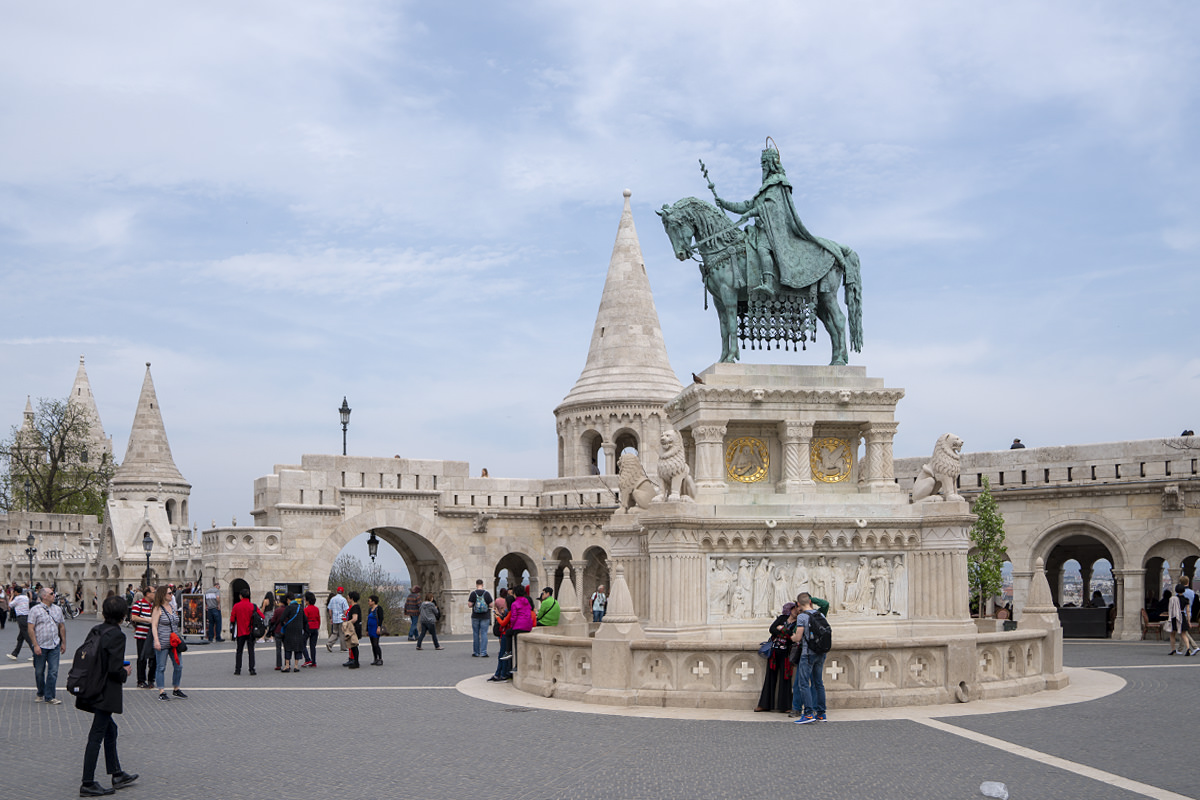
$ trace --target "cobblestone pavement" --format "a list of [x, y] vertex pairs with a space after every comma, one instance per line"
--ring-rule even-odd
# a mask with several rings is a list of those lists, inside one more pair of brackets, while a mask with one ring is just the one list
[[[1095, 701], [1035, 710], [934, 720], [838, 722], [810, 725], [659, 719], [524, 709], [471, 698], [454, 689], [457, 682], [495, 669], [495, 658], [472, 659], [470, 639], [455, 638], [417, 652], [404, 640], [384, 640], [384, 667], [341, 668], [345, 655], [318, 650], [318, 669], [292, 674], [273, 672], [274, 648], [259, 648], [258, 676], [233, 676], [230, 644], [194, 647], [185, 655], [183, 687], [191, 697], [161, 704], [153, 691], [127, 689], [118, 742], [126, 768], [143, 776], [120, 799], [181, 797], [189, 800], [342, 796], [358, 799], [499, 797], [516, 799], [813, 797], [826, 798], [974, 798], [983, 780], [1005, 781], [1013, 798], [1082, 798], [1087, 800], [1196, 797], [1200, 789], [1193, 739], [1185, 724], [1200, 685], [1200, 658], [1167, 657], [1165, 643], [1067, 643], [1066, 664], [1113, 671], [1129, 682], [1120, 692]], [[66, 702], [57, 708], [34, 702], [32, 670], [24, 652], [18, 664], [0, 657], [0, 799], [76, 797], [89, 717]], [[60, 687], [89, 622], [70, 621], [67, 652], [60, 673]], [[8, 652], [16, 634], [10, 626], [0, 639]]]

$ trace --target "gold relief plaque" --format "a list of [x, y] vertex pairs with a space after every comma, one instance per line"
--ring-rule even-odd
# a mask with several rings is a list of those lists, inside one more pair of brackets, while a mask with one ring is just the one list
[[741, 437], [730, 441], [726, 449], [725, 462], [728, 477], [739, 482], [750, 483], [758, 482], [766, 479], [769, 465], [769, 453], [766, 443], [760, 439], [749, 437]]
[[818, 480], [829, 483], [841, 482], [849, 476], [852, 464], [852, 453], [850, 445], [846, 440], [830, 437], [813, 440], [811, 444], [811, 468], [813, 476]]

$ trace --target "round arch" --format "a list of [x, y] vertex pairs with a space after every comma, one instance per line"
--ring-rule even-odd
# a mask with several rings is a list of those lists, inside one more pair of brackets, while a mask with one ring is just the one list
[[1048, 564], [1051, 551], [1065, 540], [1073, 536], [1087, 536], [1096, 540], [1105, 547], [1112, 556], [1110, 560], [1114, 570], [1127, 569], [1128, 557], [1124, 543], [1125, 537], [1120, 528], [1103, 516], [1089, 512], [1065, 514], [1052, 518], [1034, 534], [1026, 568], [1032, 570], [1035, 560], [1040, 557]]
[[509, 551], [494, 565], [492, 591], [495, 596], [498, 587], [501, 573], [507, 569], [508, 575], [508, 588], [520, 583], [523, 572], [528, 572], [530, 590], [536, 595], [539, 588], [538, 562], [532, 555], [519, 551]]
[[[442, 528], [427, 518], [409, 510], [392, 508], [363, 512], [343, 521], [330, 531], [320, 548], [314, 555], [308, 583], [316, 591], [325, 589], [335, 559], [350, 541], [363, 532], [374, 531], [378, 537], [385, 540], [406, 558], [410, 554], [419, 561], [426, 560], [435, 561], [443, 568], [446, 584], [441, 587], [442, 591], [454, 590], [469, 591], [474, 585], [469, 576], [459, 547]], [[414, 582], [419, 579], [413, 568], [416, 564], [410, 564], [410, 574]]]

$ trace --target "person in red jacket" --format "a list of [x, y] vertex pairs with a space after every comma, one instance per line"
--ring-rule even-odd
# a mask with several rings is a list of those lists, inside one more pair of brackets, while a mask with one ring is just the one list
[[249, 675], [256, 675], [255, 665], [254, 641], [252, 619], [255, 615], [261, 617], [250, 599], [249, 590], [242, 590], [241, 598], [233, 607], [230, 618], [231, 626], [231, 634], [236, 638], [237, 646], [235, 661], [235, 675], [241, 675], [242, 658], [243, 648], [248, 649], [249, 653], [248, 659]]
[[308, 627], [307, 634], [308, 658], [303, 667], [315, 667], [316, 644], [319, 637], [321, 625], [321, 617], [315, 594], [310, 591], [305, 593], [304, 597], [306, 604], [304, 612]]

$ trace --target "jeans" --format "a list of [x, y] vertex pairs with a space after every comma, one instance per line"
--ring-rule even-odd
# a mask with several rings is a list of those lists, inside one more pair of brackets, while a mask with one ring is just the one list
[[219, 609], [206, 609], [207, 631], [207, 640], [210, 642], [215, 641], [220, 642], [224, 641], [221, 635], [222, 616]]
[[597, 623], [601, 622], [605, 613], [603, 610], [593, 610], [593, 622]]
[[427, 633], [431, 636], [435, 648], [440, 647], [436, 632], [436, 626], [425, 623], [420, 624], [420, 630], [417, 641], [417, 647], [420, 648]]
[[48, 701], [54, 699], [59, 667], [60, 649], [58, 644], [51, 648], [42, 648], [41, 655], [34, 654], [34, 665], [38, 695]]
[[235, 659], [235, 672], [240, 673], [242, 666], [242, 656], [244, 646], [248, 651], [248, 665], [251, 672], [255, 672], [255, 654], [254, 645], [255, 643], [253, 635], [240, 635], [236, 637], [237, 639], [237, 645]]
[[151, 638], [134, 639], [137, 643], [137, 654], [136, 673], [139, 686], [149, 683], [151, 677], [156, 670], [156, 656]]
[[802, 655], [794, 676], [792, 710], [798, 713], [802, 712], [814, 716], [826, 714], [826, 695], [823, 679], [824, 665], [827, 653], [817, 654], [809, 652]]
[[416, 640], [418, 635], [418, 621], [419, 617], [413, 614], [410, 618], [410, 628], [407, 636], [408, 640]]
[[315, 665], [316, 661], [316, 647], [320, 632], [317, 628], [309, 628], [307, 635], [308, 655], [307, 657], [309, 662]]
[[476, 656], [487, 657], [488, 630], [490, 626], [490, 621], [489, 617], [479, 618], [472, 616], [473, 643], [473, 652]]
[[20, 652], [23, 643], [28, 644], [32, 651], [32, 642], [29, 638], [28, 633], [28, 617], [23, 615], [16, 618], [16, 622], [18, 630], [18, 635], [15, 649], [11, 652], [13, 656], [18, 656]]
[[173, 659], [169, 647], [164, 647], [163, 649], [155, 651], [156, 663], [156, 687], [161, 691], [165, 689], [165, 671], [169, 662], [173, 668], [172, 687], [177, 690], [180, 685], [182, 673], [182, 667], [181, 658], [177, 664]]
[[93, 717], [93, 721], [89, 731], [85, 750], [82, 783], [93, 782], [101, 744], [103, 741], [106, 763], [106, 772], [111, 775], [122, 772], [117, 753], [116, 743], [118, 732], [117, 726], [113, 720], [113, 716], [110, 712], [95, 711]]
[[512, 667], [512, 659], [506, 657], [511, 653], [512, 643], [512, 635], [509, 633], [504, 633], [500, 638], [498, 664], [494, 677], [501, 679], [507, 679], [511, 677]]

